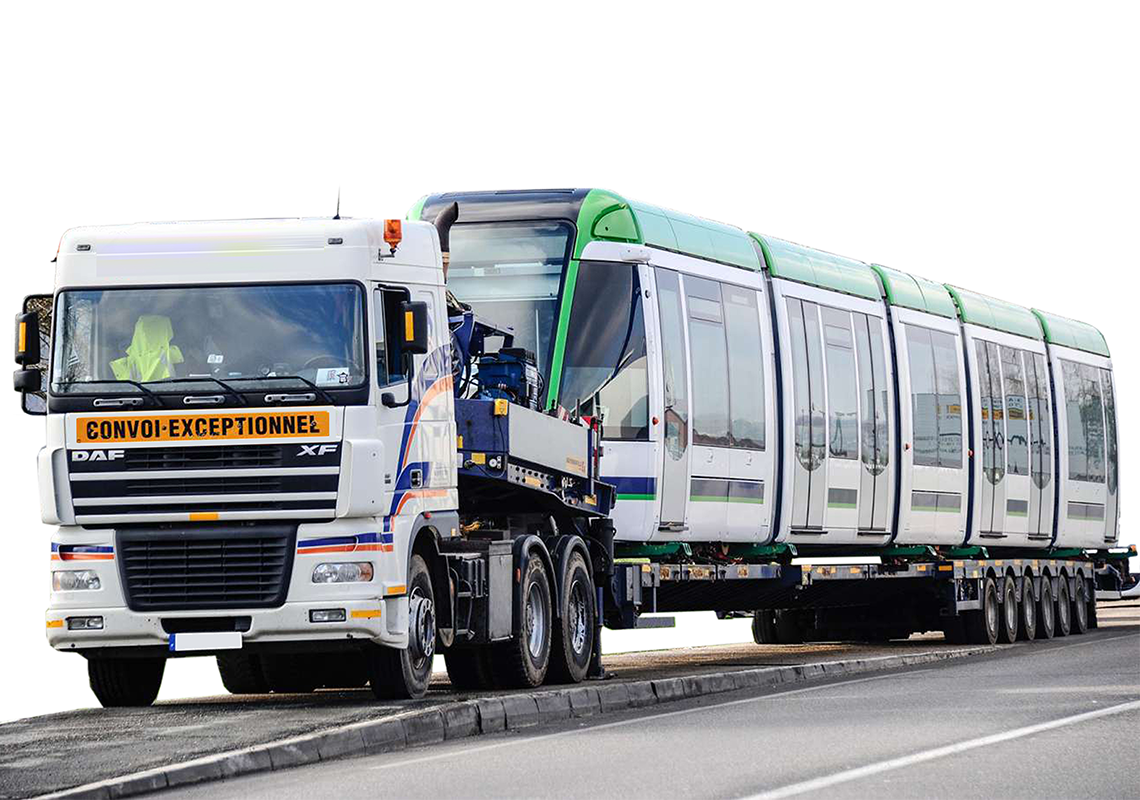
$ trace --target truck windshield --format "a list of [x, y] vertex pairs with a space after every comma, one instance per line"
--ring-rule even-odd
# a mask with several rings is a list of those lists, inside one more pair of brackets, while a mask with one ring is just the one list
[[551, 341], [558, 309], [558, 298], [563, 270], [567, 263], [573, 236], [573, 226], [563, 221], [459, 223], [450, 230], [451, 251], [448, 286], [460, 300], [472, 306], [476, 314], [492, 323], [514, 328], [514, 345], [534, 352], [541, 373], [548, 376], [552, 348]]
[[57, 301], [57, 333], [52, 374], [52, 392], [56, 395], [146, 391], [219, 392], [219, 381], [247, 387], [275, 377], [295, 376], [326, 390], [358, 387], [366, 381], [363, 330], [364, 302], [362, 288], [349, 282], [324, 284], [242, 285], [200, 287], [158, 287], [62, 291]]

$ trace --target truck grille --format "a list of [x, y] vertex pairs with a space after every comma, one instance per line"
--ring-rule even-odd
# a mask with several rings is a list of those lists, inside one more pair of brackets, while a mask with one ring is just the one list
[[213, 528], [206, 530], [131, 529], [119, 532], [117, 551], [128, 606], [134, 611], [275, 607], [284, 603], [295, 547], [296, 527], [275, 525], [252, 528]]
[[71, 491], [77, 524], [184, 522], [194, 519], [223, 521], [285, 516], [291, 518], [327, 518], [334, 517], [339, 476], [340, 444], [298, 442], [289, 444], [155, 447], [71, 451], [68, 461]]

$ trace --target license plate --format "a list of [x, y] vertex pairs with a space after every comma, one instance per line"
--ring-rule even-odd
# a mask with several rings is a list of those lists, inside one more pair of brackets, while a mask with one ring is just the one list
[[169, 638], [169, 650], [174, 652], [207, 651], [237, 649], [242, 648], [242, 636], [240, 632], [208, 632], [171, 634]]

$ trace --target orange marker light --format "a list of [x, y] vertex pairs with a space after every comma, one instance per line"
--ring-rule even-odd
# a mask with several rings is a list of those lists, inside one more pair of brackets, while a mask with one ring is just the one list
[[399, 219], [386, 219], [384, 225], [384, 240], [389, 246], [393, 253], [402, 240], [402, 221]]

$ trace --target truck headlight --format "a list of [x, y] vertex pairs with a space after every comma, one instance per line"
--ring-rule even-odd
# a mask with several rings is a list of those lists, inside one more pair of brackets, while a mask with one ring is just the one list
[[348, 563], [320, 563], [314, 569], [312, 575], [312, 582], [328, 584], [334, 583], [365, 582], [371, 581], [373, 577], [373, 567], [371, 563], [365, 562], [350, 562]]
[[74, 571], [53, 571], [52, 576], [53, 591], [97, 590], [101, 588], [101, 581], [95, 572], [91, 570], [78, 570]]

